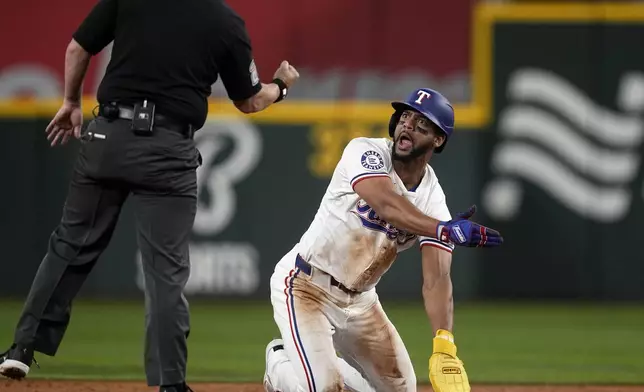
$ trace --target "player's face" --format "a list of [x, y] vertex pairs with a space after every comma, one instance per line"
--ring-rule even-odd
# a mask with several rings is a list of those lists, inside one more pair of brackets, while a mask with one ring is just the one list
[[394, 133], [393, 158], [399, 160], [411, 160], [418, 157], [423, 156], [429, 151], [436, 147], [441, 145], [444, 140], [444, 137], [434, 124], [418, 112], [411, 110], [406, 110], [401, 115]]

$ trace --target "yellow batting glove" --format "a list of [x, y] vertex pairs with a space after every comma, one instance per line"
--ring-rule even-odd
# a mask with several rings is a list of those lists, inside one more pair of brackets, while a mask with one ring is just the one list
[[434, 392], [468, 392], [471, 390], [466, 372], [462, 361], [456, 355], [457, 350], [453, 336], [449, 331], [439, 329], [433, 340], [433, 353], [429, 360], [429, 378], [433, 388]]

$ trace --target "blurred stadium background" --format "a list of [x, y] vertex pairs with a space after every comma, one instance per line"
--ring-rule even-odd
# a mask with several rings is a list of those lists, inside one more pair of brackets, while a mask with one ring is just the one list
[[[344, 145], [355, 135], [386, 135], [391, 100], [403, 98], [414, 88], [425, 85], [443, 91], [456, 105], [456, 132], [445, 153], [432, 159], [453, 213], [476, 203], [479, 207], [478, 220], [502, 231], [507, 242], [498, 250], [456, 250], [452, 273], [455, 288], [457, 344], [473, 383], [644, 383], [644, 229], [644, 50], [644, 2], [559, 2], [448, 0], [259, 1], [227, 0], [246, 20], [261, 77], [267, 81], [283, 58], [300, 69], [301, 79], [287, 100], [261, 114], [245, 117], [237, 114], [219, 82], [213, 86], [210, 120], [196, 136], [206, 162], [199, 172], [200, 205], [193, 232], [192, 253], [193, 272], [186, 291], [194, 309], [190, 359], [192, 380], [261, 381], [265, 345], [274, 335], [267, 282], [276, 262], [298, 239], [311, 220]], [[4, 1], [0, 15], [0, 143], [2, 279], [0, 283], [0, 350], [10, 344], [20, 308], [61, 211], [78, 143], [50, 150], [43, 131], [59, 106], [63, 89], [64, 51], [71, 34], [96, 0], [66, 0], [65, 5], [40, 0]], [[42, 369], [35, 369], [32, 377], [143, 379], [142, 364], [143, 303], [132, 212], [127, 204], [111, 246], [100, 259], [74, 307], [71, 326], [58, 358], [38, 358]], [[410, 350], [420, 382], [427, 382], [426, 362], [431, 352], [431, 331], [422, 307], [419, 254], [411, 250], [403, 254], [377, 287], [380, 297]], [[109, 59], [109, 46], [92, 61], [84, 86], [86, 119], [91, 118], [95, 91]]]

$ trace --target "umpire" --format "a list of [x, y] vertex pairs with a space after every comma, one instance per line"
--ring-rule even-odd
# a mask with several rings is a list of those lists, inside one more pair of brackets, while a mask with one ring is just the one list
[[[193, 139], [194, 132], [202, 127], [206, 118], [211, 87], [220, 77], [230, 99], [239, 110], [245, 113], [258, 112], [285, 98], [289, 88], [300, 76], [285, 60], [278, 68], [271, 83], [261, 83], [253, 60], [252, 49], [243, 19], [222, 0], [100, 0], [77, 29], [66, 51], [64, 100], [62, 106], [46, 129], [51, 145], [64, 144], [72, 137], [82, 140], [60, 222], [49, 238], [48, 251], [37, 272], [16, 329], [13, 346], [0, 357], [0, 374], [17, 380], [27, 376], [36, 351], [51, 356], [56, 354], [70, 320], [71, 304], [98, 259], [109, 243], [123, 204], [132, 195], [137, 223], [137, 241], [143, 257], [146, 314], [145, 365], [148, 386], [158, 386], [165, 392], [191, 391], [186, 384], [187, 342], [190, 327], [188, 303], [182, 293], [190, 274], [189, 239], [196, 212], [197, 196], [196, 170], [202, 161]], [[82, 115], [81, 102], [83, 80], [91, 58], [113, 41], [111, 59], [97, 93], [98, 106], [94, 116], [81, 136]]]

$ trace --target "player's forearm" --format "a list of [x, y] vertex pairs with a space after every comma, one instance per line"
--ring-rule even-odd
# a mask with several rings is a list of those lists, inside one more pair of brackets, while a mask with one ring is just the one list
[[67, 103], [80, 104], [82, 96], [82, 89], [83, 81], [92, 56], [73, 39], [67, 47], [65, 58], [65, 75], [64, 98]]
[[262, 88], [258, 93], [246, 100], [238, 103], [236, 105], [240, 111], [247, 114], [259, 112], [265, 109], [275, 102], [280, 94], [279, 88], [276, 83], [264, 84], [262, 82]]
[[425, 309], [431, 325], [434, 336], [439, 328], [452, 332], [453, 328], [453, 308], [452, 287], [451, 280], [448, 278], [442, 280], [446, 281], [437, 285], [431, 290], [425, 290], [423, 287], [423, 296]]
[[439, 221], [424, 214], [419, 210], [408, 200], [402, 196], [392, 192], [391, 196], [387, 197], [382, 204], [374, 209], [382, 219], [399, 229], [422, 236], [436, 238], [436, 232]]
[[434, 335], [438, 329], [442, 329], [452, 332], [453, 328], [453, 311], [454, 307], [453, 300], [453, 288], [451, 278], [449, 272], [451, 261], [446, 257], [425, 267], [422, 291], [425, 309]]

